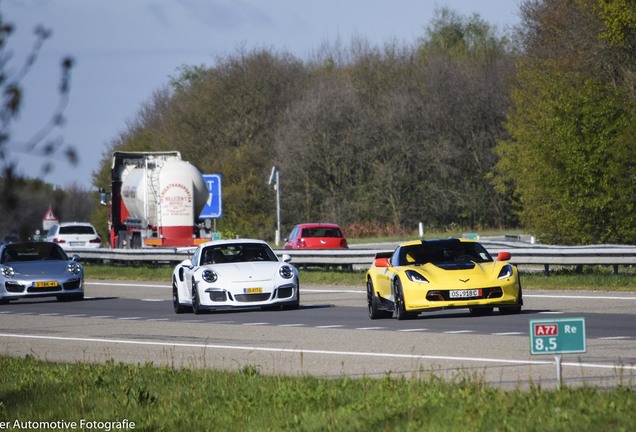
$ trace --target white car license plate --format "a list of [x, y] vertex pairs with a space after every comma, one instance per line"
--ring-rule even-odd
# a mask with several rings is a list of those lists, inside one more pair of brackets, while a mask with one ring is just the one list
[[257, 287], [253, 288], [245, 288], [244, 291], [245, 294], [259, 294], [263, 292], [263, 291], [262, 287]]
[[449, 297], [452, 298], [471, 298], [480, 297], [481, 295], [481, 290], [479, 289], [475, 289], [471, 290], [451, 290], [449, 293]]
[[72, 248], [74, 246], [78, 247], [86, 245], [85, 244], [85, 242], [80, 241], [76, 241], [74, 242], [73, 241], [69, 242], [69, 244]]

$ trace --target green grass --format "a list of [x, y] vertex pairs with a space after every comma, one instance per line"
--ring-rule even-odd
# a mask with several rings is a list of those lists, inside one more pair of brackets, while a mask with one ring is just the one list
[[[542, 272], [528, 272], [522, 273], [522, 285], [524, 290], [541, 289], [609, 291], [636, 291], [636, 274], [632, 271], [622, 271], [617, 274], [613, 274], [610, 268], [597, 267], [588, 267], [581, 274], [571, 270], [563, 269], [552, 272], [549, 277], [545, 277]], [[161, 267], [143, 266], [133, 267], [100, 265], [88, 263], [84, 265], [86, 278], [92, 280], [106, 280], [110, 279], [160, 281], [170, 282], [173, 268], [169, 266]], [[316, 269], [299, 269], [300, 285], [313, 284], [336, 286], [354, 286], [365, 287], [365, 270], [353, 271], [335, 270], [327, 271]]]
[[108, 363], [102, 365], [45, 363], [28, 356], [23, 358], [0, 357], [0, 421], [8, 422], [7, 430], [15, 430], [14, 421], [56, 422], [62, 420], [69, 422], [124, 421], [134, 422], [136, 431], [175, 431], [198, 430], [249, 431], [508, 431], [556, 431], [636, 430], [636, 397], [627, 385], [608, 390], [586, 387], [545, 390], [533, 385], [529, 390], [502, 390], [483, 384], [479, 377], [458, 375], [450, 382], [423, 371], [418, 378], [410, 379], [392, 377], [323, 379], [308, 377], [261, 376], [255, 367], [248, 366], [235, 373], [201, 369], [189, 369]]

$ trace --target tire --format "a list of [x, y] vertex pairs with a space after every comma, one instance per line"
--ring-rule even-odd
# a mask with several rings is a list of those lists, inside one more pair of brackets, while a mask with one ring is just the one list
[[173, 282], [173, 293], [172, 291], [173, 297], [173, 304], [174, 312], [177, 314], [181, 314], [189, 311], [191, 309], [190, 308], [180, 303], [179, 298], [178, 289], [176, 285], [176, 281], [174, 279]]
[[296, 300], [285, 304], [283, 306], [283, 310], [296, 310], [300, 308], [300, 288], [298, 282], [297, 284], [297, 293]]
[[59, 302], [63, 302], [80, 301], [84, 300], [84, 294], [83, 292], [81, 293], [72, 294], [66, 295], [62, 295], [56, 296], [57, 301]]
[[194, 282], [193, 281], [192, 294], [192, 308], [194, 315], [198, 315], [202, 313], [202, 310], [200, 306], [200, 302], [199, 298], [198, 291]]
[[519, 286], [519, 295], [518, 300], [516, 305], [510, 306], [499, 307], [498, 309], [500, 314], [508, 315], [511, 314], [520, 314], [522, 309], [523, 301], [521, 286]]
[[386, 318], [391, 315], [386, 311], [379, 308], [379, 301], [376, 295], [373, 283], [370, 277], [367, 282], [367, 292], [368, 312], [369, 318], [373, 320], [377, 319]]
[[402, 287], [400, 280], [397, 277], [394, 282], [394, 311], [393, 316], [398, 320], [404, 320], [412, 318], [417, 315], [409, 313], [407, 313], [405, 309]]
[[470, 309], [469, 307], [470, 314], [474, 316], [487, 316], [492, 314], [494, 309], [493, 307], [471, 307]]

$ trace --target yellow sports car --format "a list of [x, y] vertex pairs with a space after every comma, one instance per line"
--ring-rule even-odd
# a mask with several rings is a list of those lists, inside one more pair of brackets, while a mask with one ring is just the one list
[[370, 319], [393, 317], [401, 320], [417, 316], [420, 312], [436, 309], [468, 308], [473, 315], [489, 315], [496, 306], [500, 313], [520, 313], [523, 303], [520, 279], [517, 267], [509, 263], [511, 253], [499, 252], [496, 262], [481, 244], [472, 240], [451, 238], [436, 240], [419, 240], [402, 243], [391, 253], [377, 253], [373, 264], [367, 272], [367, 289], [368, 311]]

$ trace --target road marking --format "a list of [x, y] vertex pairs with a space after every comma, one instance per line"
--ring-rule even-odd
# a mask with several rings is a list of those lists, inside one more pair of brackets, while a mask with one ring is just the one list
[[491, 333], [494, 335], [499, 336], [516, 335], [522, 335], [525, 333], [519, 332], [503, 332], [499, 333]]
[[138, 320], [142, 318], [140, 317], [120, 317], [116, 319], [123, 320]]
[[148, 302], [163, 302], [167, 300], [162, 299], [141, 299], [141, 301]]
[[356, 330], [375, 330], [386, 329], [386, 327], [358, 327], [360, 328], [356, 328]]
[[254, 323], [244, 323], [240, 325], [247, 326], [258, 326], [269, 325], [269, 323], [267, 322], [258, 322]]
[[321, 329], [338, 328], [344, 327], [344, 325], [324, 325], [320, 326], [313, 327], [316, 328]]
[[114, 316], [108, 315], [103, 315], [99, 316], [93, 316], [92, 318], [98, 319], [113, 318], [114, 318]]
[[[128, 345], [164, 347], [173, 348], [195, 348], [240, 351], [301, 354], [305, 355], [309, 354], [335, 356], [390, 358], [424, 360], [464, 361], [468, 362], [519, 365], [554, 365], [553, 360], [524, 360], [493, 358], [469, 357], [411, 354], [351, 351], [309, 350], [305, 349], [266, 347], [259, 346], [223, 345], [200, 343], [171, 342], [159, 341], [139, 341], [120, 339], [83, 338], [20, 334], [0, 333], [0, 337], [22, 339], [58, 341], [77, 342], [90, 342], [94, 343]], [[636, 370], [636, 365], [587, 363], [574, 361], [572, 362], [563, 362], [562, 366], [573, 366], [583, 368], [620, 370]]]
[[70, 314], [66, 315], [63, 316], [67, 317], [85, 317], [88, 315], [84, 314]]
[[147, 319], [146, 321], [152, 322], [157, 321], [168, 321], [168, 318], [155, 318], [153, 319]]
[[38, 315], [42, 316], [58, 316], [61, 314], [59, 313], [45, 313], [41, 314]]
[[601, 337], [597, 339], [599, 340], [620, 340], [631, 339], [631, 337], [629, 336], [616, 336], [612, 337]]
[[472, 330], [458, 330], [454, 331], [448, 331], [442, 332], [445, 334], [459, 334], [474, 333], [474, 331]]
[[285, 324], [277, 325], [280, 327], [300, 327], [306, 325], [302, 323], [297, 323], [295, 324]]
[[397, 330], [400, 332], [415, 332], [424, 331], [428, 331], [428, 329], [424, 328], [422, 329], [407, 329]]
[[540, 314], [547, 315], [560, 315], [564, 313], [565, 312], [557, 311], [542, 311], [538, 313]]

